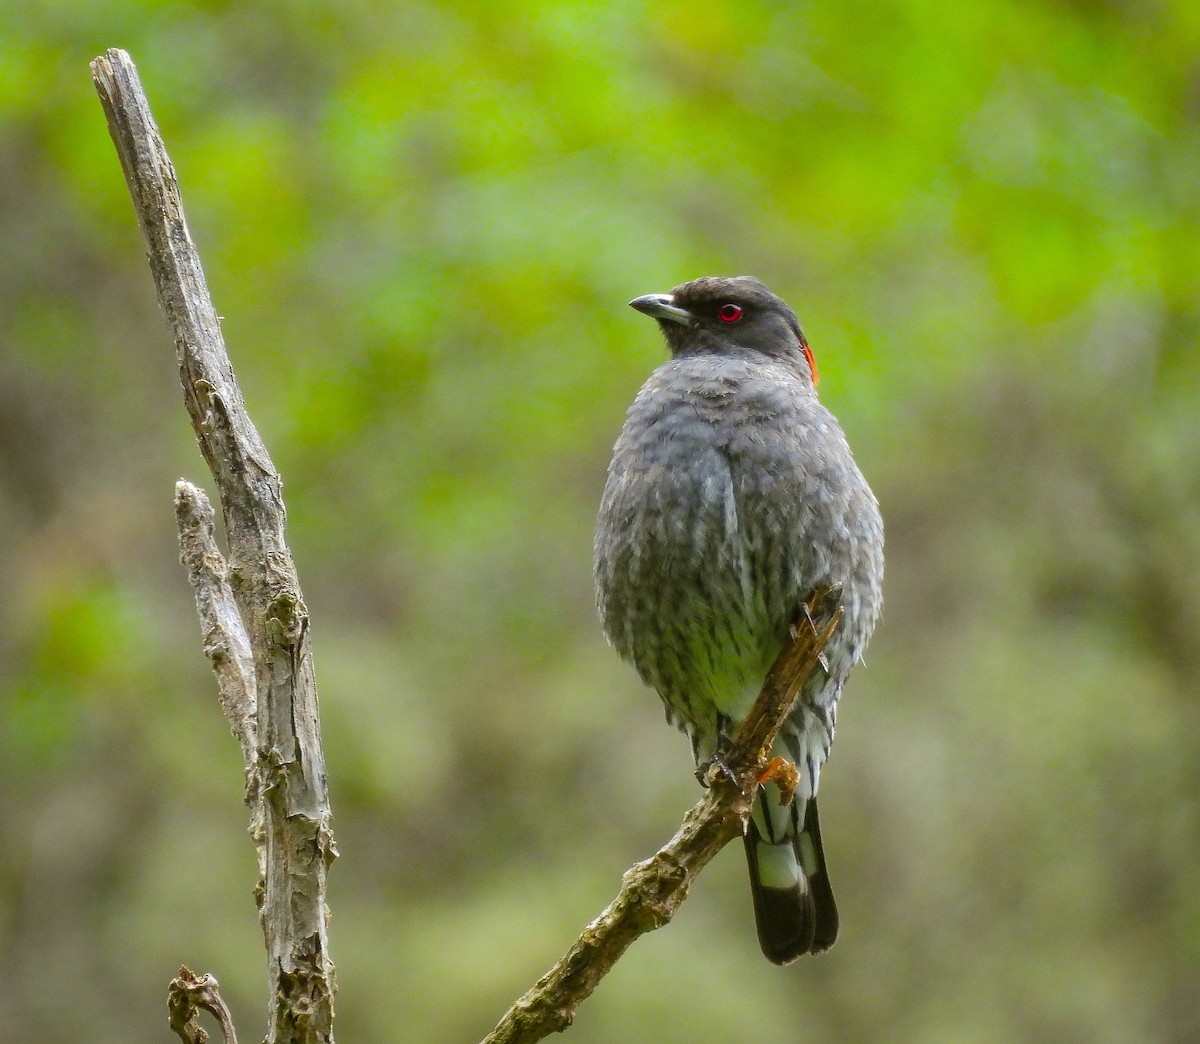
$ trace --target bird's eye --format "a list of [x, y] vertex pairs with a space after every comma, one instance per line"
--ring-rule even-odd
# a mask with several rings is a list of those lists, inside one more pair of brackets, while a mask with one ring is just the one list
[[739, 305], [732, 303], [727, 303], [720, 306], [717, 310], [717, 316], [722, 322], [729, 323], [737, 322], [743, 316], [743, 310]]

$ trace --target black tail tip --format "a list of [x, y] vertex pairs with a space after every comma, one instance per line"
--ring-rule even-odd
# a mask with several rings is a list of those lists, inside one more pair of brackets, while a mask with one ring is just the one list
[[781, 889], [761, 887], [755, 893], [755, 917], [760, 948], [768, 960], [777, 965], [787, 965], [811, 951], [815, 940], [816, 919], [811, 895], [797, 888]]
[[777, 892], [773, 897], [771, 889], [763, 889], [760, 896], [761, 906], [755, 911], [760, 946], [765, 957], [775, 965], [787, 965], [806, 955], [820, 955], [829, 950], [837, 939], [838, 927], [836, 907], [814, 905], [812, 896], [805, 896], [800, 902], [794, 891]]

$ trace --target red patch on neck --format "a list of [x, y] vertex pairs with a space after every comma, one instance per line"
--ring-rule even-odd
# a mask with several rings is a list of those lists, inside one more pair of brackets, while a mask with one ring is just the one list
[[809, 366], [813, 384], [815, 388], [819, 382], [819, 373], [813, 353], [807, 342], [801, 338], [800, 345], [803, 353]]

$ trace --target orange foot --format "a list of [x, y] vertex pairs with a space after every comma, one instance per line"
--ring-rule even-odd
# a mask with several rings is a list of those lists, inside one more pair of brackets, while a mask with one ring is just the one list
[[795, 765], [784, 757], [775, 755], [757, 775], [757, 780], [760, 785], [774, 783], [778, 785], [780, 793], [780, 805], [789, 805], [799, 784], [799, 774]]

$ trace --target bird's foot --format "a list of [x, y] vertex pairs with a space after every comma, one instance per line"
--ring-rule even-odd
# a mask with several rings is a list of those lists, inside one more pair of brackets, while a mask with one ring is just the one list
[[806, 607], [810, 613], [823, 618], [829, 617], [837, 608], [840, 603], [844, 585], [840, 582], [836, 582], [827, 587], [814, 589], [806, 603]]
[[740, 786], [740, 780], [738, 776], [724, 759], [721, 753], [715, 751], [712, 756], [698, 765], [695, 774], [697, 779], [703, 787], [708, 788], [720, 777], [724, 777], [728, 782]]
[[[814, 589], [807, 600], [802, 604], [801, 611], [804, 619], [814, 635], [819, 634], [817, 618], [826, 618], [835, 611], [840, 601], [843, 588], [842, 583], [834, 583], [828, 587]], [[830, 671], [828, 660], [822, 651], [818, 656], [818, 664], [828, 677]], [[796, 636], [793, 626], [792, 633], [793, 640]]]
[[720, 776], [732, 783], [738, 784], [740, 780], [724, 759], [732, 744], [732, 740], [729, 734], [733, 722], [725, 715], [718, 715], [717, 724], [717, 737], [710, 755], [697, 763], [696, 776], [703, 787], [708, 788], [714, 780]]
[[779, 789], [779, 804], [784, 805], [790, 804], [800, 781], [799, 771], [791, 761], [781, 756], [775, 756], [757, 773], [756, 778], [760, 786], [770, 783], [776, 784]]

